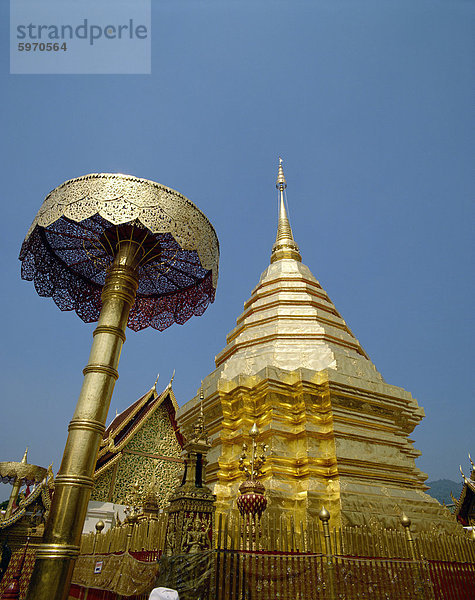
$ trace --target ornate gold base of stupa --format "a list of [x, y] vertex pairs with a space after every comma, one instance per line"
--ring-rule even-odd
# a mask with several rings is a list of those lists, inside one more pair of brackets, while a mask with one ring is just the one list
[[[208, 392], [204, 402], [204, 411], [213, 446], [208, 455], [208, 485], [212, 486], [217, 497], [217, 512], [226, 512], [235, 507], [242, 480], [238, 460], [243, 442], [249, 442], [248, 430], [255, 421], [260, 431], [259, 441], [269, 446], [262, 482], [265, 486], [269, 513], [283, 513], [298, 519], [316, 519], [323, 505], [331, 513], [331, 526], [377, 525], [397, 529], [403, 512], [410, 516], [414, 530], [437, 530], [453, 532], [458, 528], [448, 510], [424, 492], [426, 475], [415, 466], [414, 459], [421, 453], [414, 449], [408, 436], [423, 415], [423, 411], [409, 393], [400, 388], [376, 381], [370, 382], [340, 374], [330, 369], [318, 372], [302, 369], [291, 373], [270, 366], [254, 376], [240, 376], [230, 381], [217, 378], [217, 371], [207, 378]], [[180, 425], [187, 427], [196, 417], [199, 406], [195, 398], [179, 410]]]

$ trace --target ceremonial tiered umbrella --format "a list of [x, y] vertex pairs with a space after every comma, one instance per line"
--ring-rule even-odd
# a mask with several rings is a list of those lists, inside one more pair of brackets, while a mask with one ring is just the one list
[[27, 455], [28, 449], [26, 449], [23, 457], [20, 462], [13, 461], [5, 462], [0, 462], [0, 482], [13, 484], [12, 490], [7, 508], [2, 518], [7, 521], [13, 512], [14, 504], [17, 500], [20, 490], [23, 485], [30, 486], [40, 483], [44, 478], [47, 472], [46, 468], [27, 463]]
[[174, 323], [184, 324], [192, 315], [201, 315], [214, 299], [218, 273], [219, 246], [215, 231], [203, 213], [180, 193], [154, 182], [120, 174], [92, 174], [65, 182], [47, 196], [21, 247], [22, 278], [33, 281], [39, 295], [51, 297], [61, 310], [74, 310], [86, 322], [98, 321], [79, 399], [72, 419], [60, 469], [55, 481], [55, 491], [42, 545], [37, 549], [37, 558], [27, 597], [38, 600], [59, 600], [68, 590], [93, 482], [93, 472], [115, 381], [118, 377], [117, 368], [127, 326], [135, 331], [148, 327], [163, 330]]

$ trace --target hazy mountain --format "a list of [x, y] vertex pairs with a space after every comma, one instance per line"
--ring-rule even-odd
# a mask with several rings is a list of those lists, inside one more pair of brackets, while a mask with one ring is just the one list
[[426, 493], [437, 499], [440, 503], [451, 504], [452, 500], [450, 495], [451, 491], [455, 498], [459, 498], [463, 485], [461, 481], [457, 482], [446, 479], [441, 479], [439, 480], [425, 482], [431, 488]]

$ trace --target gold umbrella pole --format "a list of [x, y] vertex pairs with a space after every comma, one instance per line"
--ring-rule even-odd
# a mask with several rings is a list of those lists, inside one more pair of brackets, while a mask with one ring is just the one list
[[129, 239], [118, 243], [114, 261], [108, 273], [102, 292], [102, 306], [98, 324], [93, 335], [93, 342], [88, 363], [84, 370], [84, 380], [74, 415], [69, 425], [69, 432], [59, 472], [55, 480], [55, 491], [42, 545], [37, 548], [36, 561], [27, 594], [28, 600], [64, 600], [68, 595], [75, 560], [79, 553], [80, 539], [93, 483], [93, 473], [114, 386], [118, 376], [117, 370], [130, 310], [134, 303], [138, 284], [138, 265], [144, 251], [139, 244]]
[[11, 515], [13, 511], [13, 507], [18, 497], [21, 487], [21, 480], [18, 476], [13, 483], [12, 491], [10, 495], [9, 502], [3, 519], [8, 519]]
[[[9, 501], [4, 517], [4, 519], [8, 519], [11, 515], [13, 511], [14, 504], [17, 500], [21, 487], [22, 482], [21, 477], [17, 475], [14, 481], [12, 491], [10, 496]], [[23, 464], [27, 464], [27, 457], [28, 447], [24, 454], [23, 458], [21, 462]]]

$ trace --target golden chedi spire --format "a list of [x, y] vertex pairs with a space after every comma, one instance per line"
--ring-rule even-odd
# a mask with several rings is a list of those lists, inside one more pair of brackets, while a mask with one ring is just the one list
[[282, 164], [282, 158], [279, 158], [279, 167], [276, 186], [279, 192], [279, 210], [278, 225], [276, 239], [272, 249], [271, 259], [271, 263], [283, 259], [292, 259], [301, 261], [301, 256], [297, 245], [294, 240], [284, 201], [284, 191], [287, 186]]
[[298, 246], [294, 240], [286, 209], [284, 191], [287, 185], [281, 159], [276, 183], [279, 199], [279, 216], [276, 240], [273, 246], [270, 264], [262, 274], [234, 328], [227, 336], [227, 345], [216, 357], [216, 367], [220, 368], [220, 377], [229, 381], [241, 374], [254, 375], [270, 367], [283, 369], [290, 372], [303, 368], [318, 372], [327, 369], [334, 369], [343, 375], [381, 382], [382, 378], [320, 284], [302, 261]]

